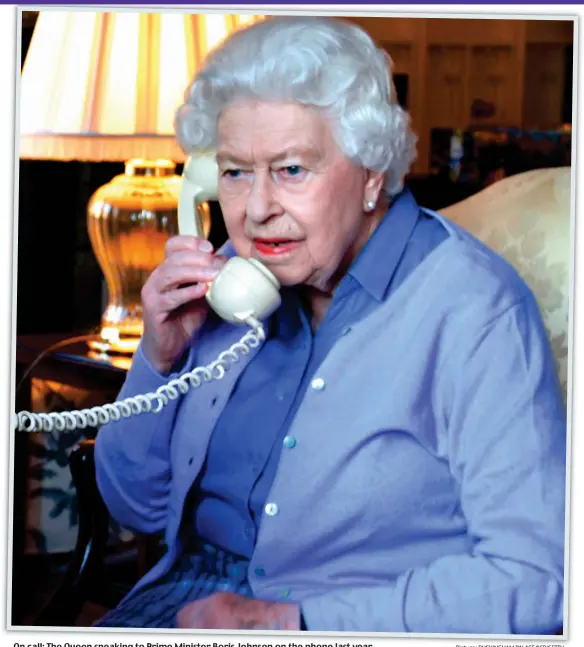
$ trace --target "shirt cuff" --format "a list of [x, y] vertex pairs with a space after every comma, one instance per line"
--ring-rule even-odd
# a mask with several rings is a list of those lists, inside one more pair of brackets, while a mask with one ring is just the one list
[[143, 349], [141, 340], [134, 356], [135, 363], [139, 368], [140, 373], [150, 382], [157, 383], [161, 385], [166, 383], [170, 380], [179, 376], [188, 370], [191, 370], [194, 365], [195, 357], [195, 350], [192, 344], [186, 347], [183, 352], [176, 360], [168, 374], [162, 374], [153, 366]]

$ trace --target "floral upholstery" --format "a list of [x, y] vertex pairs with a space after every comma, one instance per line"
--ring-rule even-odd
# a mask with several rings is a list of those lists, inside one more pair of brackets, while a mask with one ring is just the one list
[[444, 215], [470, 232], [510, 262], [531, 288], [539, 304], [555, 355], [560, 382], [567, 399], [569, 324], [569, 303], [571, 292], [570, 272], [571, 264], [571, 168], [540, 169], [505, 178], [467, 199], [441, 211]]
[[[50, 433], [29, 434], [28, 496], [26, 528], [25, 553], [67, 553], [73, 551], [78, 533], [78, 515], [77, 498], [69, 466], [69, 454], [74, 445], [88, 438], [83, 431], [67, 433], [54, 432]], [[112, 400], [118, 395], [114, 392], [91, 392], [45, 379], [33, 378], [31, 382], [32, 410], [36, 412], [47, 411], [62, 411], [92, 407]], [[133, 535], [112, 521], [110, 530], [112, 543], [131, 542]]]

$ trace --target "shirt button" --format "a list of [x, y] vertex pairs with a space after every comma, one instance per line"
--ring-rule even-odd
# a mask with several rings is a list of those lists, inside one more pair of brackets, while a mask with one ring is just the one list
[[261, 577], [265, 576], [265, 571], [263, 567], [257, 567], [254, 569], [255, 575]]
[[325, 387], [325, 381], [321, 378], [314, 378], [311, 383], [311, 387], [315, 390], [320, 391], [324, 389]]
[[296, 445], [296, 440], [294, 436], [286, 436], [283, 441], [283, 444], [285, 448], [291, 449], [295, 447]]
[[348, 334], [352, 331], [352, 329], [349, 325], [348, 327], [345, 327], [342, 331], [342, 335], [344, 336]]
[[279, 597], [283, 598], [287, 598], [290, 596], [291, 592], [292, 591], [288, 588], [286, 588], [279, 591]]
[[254, 528], [251, 526], [246, 526], [244, 530], [244, 533], [247, 538], [252, 537], [254, 533]]
[[267, 515], [272, 516], [273, 516], [277, 515], [278, 511], [278, 507], [276, 503], [267, 503], [265, 507], [265, 511]]

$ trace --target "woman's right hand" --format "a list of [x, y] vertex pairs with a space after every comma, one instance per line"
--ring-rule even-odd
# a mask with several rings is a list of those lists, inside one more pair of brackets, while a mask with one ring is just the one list
[[203, 298], [208, 289], [208, 283], [212, 281], [227, 259], [221, 256], [213, 255], [213, 247], [206, 239], [191, 236], [178, 236], [168, 239], [165, 250], [165, 261], [151, 274], [141, 291], [143, 309], [144, 331], [142, 339], [142, 347], [146, 356], [156, 370], [164, 375], [169, 373], [173, 365], [195, 334], [205, 322], [209, 309], [207, 301]]

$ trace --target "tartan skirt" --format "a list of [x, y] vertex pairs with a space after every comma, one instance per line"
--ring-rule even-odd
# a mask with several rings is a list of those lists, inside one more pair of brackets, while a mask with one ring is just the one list
[[205, 598], [216, 592], [227, 591], [247, 597], [253, 597], [247, 578], [249, 560], [232, 554], [209, 544], [202, 544], [195, 554], [188, 553], [181, 556], [165, 576], [130, 595], [93, 625], [95, 627], [136, 628], [176, 628], [176, 616], [182, 607], [193, 601]]

